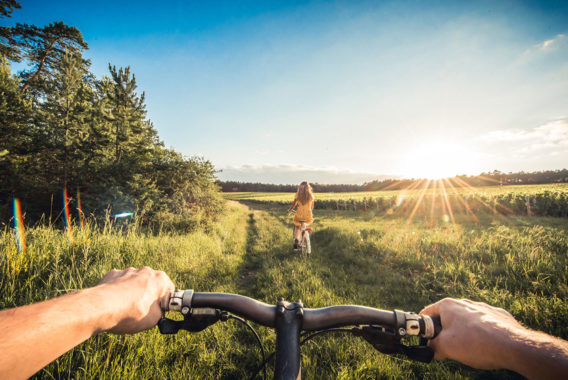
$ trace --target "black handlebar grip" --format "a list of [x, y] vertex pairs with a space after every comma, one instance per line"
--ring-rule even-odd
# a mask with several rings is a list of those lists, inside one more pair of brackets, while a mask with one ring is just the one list
[[442, 326], [440, 316], [433, 316], [431, 317], [434, 325], [434, 337], [438, 336], [442, 329]]

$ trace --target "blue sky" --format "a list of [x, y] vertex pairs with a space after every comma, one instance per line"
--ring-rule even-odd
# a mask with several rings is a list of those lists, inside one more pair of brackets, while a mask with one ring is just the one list
[[85, 55], [92, 60], [92, 71], [99, 77], [107, 72], [107, 65], [131, 66], [141, 90], [146, 92], [148, 113], [166, 144], [187, 155], [202, 155], [222, 170], [220, 178], [267, 182], [292, 181], [297, 170], [299, 183], [307, 174], [319, 172], [324, 182], [341, 182], [375, 174], [393, 174], [409, 176], [439, 176], [499, 169], [503, 171], [561, 169], [568, 163], [568, 2], [485, 1], [258, 1], [199, 2], [195, 1], [131, 2], [23, 1], [9, 21], [43, 25], [57, 20], [79, 27], [90, 47]]

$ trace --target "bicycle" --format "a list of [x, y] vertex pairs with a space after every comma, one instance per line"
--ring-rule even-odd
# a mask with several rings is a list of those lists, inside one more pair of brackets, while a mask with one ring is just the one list
[[[300, 240], [298, 244], [299, 249], [303, 257], [309, 257], [311, 254], [311, 249], [310, 234], [312, 230], [304, 221], [300, 221], [301, 235]], [[295, 210], [293, 210], [287, 214], [291, 215], [295, 214]], [[294, 233], [296, 227], [294, 227]]]
[[[428, 340], [437, 336], [442, 328], [439, 318], [422, 315], [398, 310], [390, 311], [355, 305], [341, 305], [315, 309], [304, 308], [301, 301], [290, 303], [280, 298], [275, 306], [270, 305], [245, 296], [226, 293], [198, 293], [191, 290], [171, 291], [169, 297], [162, 301], [162, 311], [179, 311], [183, 316], [184, 320], [173, 320], [163, 317], [158, 323], [159, 331], [163, 334], [175, 334], [180, 330], [199, 332], [219, 321], [236, 320], [246, 325], [254, 334], [259, 345], [263, 360], [251, 378], [252, 380], [262, 369], [266, 380], [266, 364], [275, 355], [274, 380], [301, 379], [301, 368], [300, 345], [321, 334], [333, 332], [346, 332], [363, 338], [381, 353], [393, 355], [404, 355], [410, 359], [427, 363], [432, 360], [434, 352], [427, 344]], [[246, 319], [274, 329], [276, 333], [276, 350], [267, 358], [260, 337]], [[420, 337], [418, 345], [403, 344], [402, 339], [410, 337]]]

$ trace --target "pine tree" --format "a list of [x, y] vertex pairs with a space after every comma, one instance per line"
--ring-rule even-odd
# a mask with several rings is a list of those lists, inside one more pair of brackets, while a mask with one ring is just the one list
[[30, 70], [23, 71], [21, 75], [24, 91], [30, 87], [38, 92], [42, 90], [46, 80], [52, 79], [57, 66], [62, 61], [62, 57], [66, 54], [80, 56], [82, 51], [88, 48], [88, 44], [83, 39], [81, 32], [75, 27], [68, 26], [62, 22], [56, 22], [41, 28], [33, 25], [23, 24], [17, 24], [12, 30], [12, 38], [21, 47], [23, 56], [32, 66]]
[[[12, 61], [18, 61], [21, 59], [20, 54], [20, 50], [16, 42], [13, 37], [13, 28], [8, 27], [0, 26], [0, 56], [3, 56]], [[10, 17], [14, 9], [21, 9], [20, 5], [17, 1], [13, 0], [0, 0], [0, 18], [6, 18]]]
[[135, 76], [130, 74], [130, 67], [116, 69], [116, 67], [109, 64], [109, 68], [113, 85], [107, 95], [107, 115], [108, 121], [112, 124], [114, 132], [115, 148], [115, 160], [118, 164], [124, 155], [137, 146], [146, 141], [148, 136], [144, 136], [148, 129], [144, 121], [146, 114], [144, 101], [146, 95], [143, 93], [139, 96], [136, 92], [137, 85]]
[[61, 58], [54, 70], [53, 79], [46, 82], [45, 91], [45, 99], [41, 106], [42, 111], [45, 116], [46, 135], [49, 136], [48, 149], [54, 158], [52, 162], [56, 167], [52, 177], [59, 187], [67, 188], [70, 181], [73, 186], [78, 186], [80, 182], [78, 171], [85, 158], [84, 142], [89, 139], [90, 129], [87, 123], [91, 116], [93, 97], [92, 79], [88, 71], [88, 65], [80, 56], [66, 53]]
[[22, 190], [26, 190], [26, 184], [29, 180], [29, 163], [28, 156], [33, 147], [34, 138], [29, 127], [29, 121], [31, 113], [31, 102], [20, 92], [18, 79], [12, 76], [7, 60], [1, 56], [0, 61], [0, 137], [0, 184], [0, 206], [4, 217], [8, 211], [10, 199], [15, 196], [24, 197]]

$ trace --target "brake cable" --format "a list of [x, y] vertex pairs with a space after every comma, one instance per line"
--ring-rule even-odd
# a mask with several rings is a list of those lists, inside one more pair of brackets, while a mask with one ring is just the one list
[[[258, 344], [259, 344], [263, 362], [264, 364], [270, 359], [266, 359], [265, 350], [259, 335], [253, 327], [243, 318], [230, 314], [229, 312], [211, 308], [202, 308], [200, 309], [191, 309], [184, 314], [184, 320], [180, 321], [174, 320], [170, 320], [164, 317], [158, 322], [158, 328], [162, 334], [175, 334], [181, 329], [182, 329], [192, 332], [199, 332], [219, 321], [225, 322], [230, 319], [233, 319], [245, 325], [254, 335]], [[264, 367], [264, 380], [267, 378], [266, 369]], [[259, 370], [257, 370], [254, 375], [258, 374]]]
[[[242, 323], [248, 327], [250, 331], [252, 331], [260, 347], [262, 355], [263, 363], [264, 365], [267, 361], [267, 359], [266, 359], [264, 347], [260, 338], [258, 334], [254, 328], [244, 319], [240, 317], [224, 312], [222, 313], [226, 313], [228, 319], [233, 319]], [[267, 366], [263, 365], [264, 373], [264, 379], [266, 380], [267, 375], [266, 372], [266, 367]], [[255, 372], [255, 376], [259, 372], [258, 370]]]

